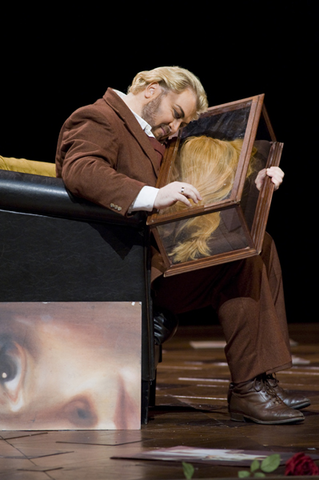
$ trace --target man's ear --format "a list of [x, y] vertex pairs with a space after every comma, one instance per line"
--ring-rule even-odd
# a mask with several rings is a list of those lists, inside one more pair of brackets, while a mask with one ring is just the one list
[[161, 89], [161, 88], [158, 82], [153, 82], [149, 84], [148, 84], [144, 91], [144, 97], [147, 99], [156, 98], [156, 96], [160, 93]]

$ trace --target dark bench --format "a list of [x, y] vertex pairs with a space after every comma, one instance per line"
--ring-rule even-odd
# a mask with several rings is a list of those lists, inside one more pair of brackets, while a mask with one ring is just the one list
[[154, 341], [152, 309], [150, 291], [149, 231], [145, 226], [145, 216], [137, 213], [126, 219], [117, 213], [73, 196], [67, 191], [61, 179], [11, 171], [0, 170], [0, 302], [108, 301], [127, 301], [142, 302], [142, 423], [147, 423], [151, 393], [155, 380]]

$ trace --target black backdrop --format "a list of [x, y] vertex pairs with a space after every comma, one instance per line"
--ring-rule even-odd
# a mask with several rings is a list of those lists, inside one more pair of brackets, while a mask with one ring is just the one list
[[222, 2], [223, 6], [210, 2], [175, 2], [155, 4], [114, 2], [94, 7], [94, 3], [69, 4], [61, 6], [55, 3], [32, 7], [32, 3], [22, 8], [15, 5], [3, 9], [1, 17], [1, 89], [0, 102], [1, 118], [0, 154], [53, 162], [57, 137], [62, 123], [73, 110], [102, 96], [108, 86], [125, 91], [137, 71], [163, 65], [178, 65], [189, 69], [199, 76], [207, 92], [210, 105], [220, 104], [262, 93], [278, 140], [285, 143], [281, 166], [286, 174], [284, 183], [274, 197], [267, 229], [276, 240], [283, 268], [289, 322], [316, 322], [317, 274], [318, 260], [316, 232], [318, 159], [316, 153], [318, 90], [318, 35], [316, 1], [277, 1]]

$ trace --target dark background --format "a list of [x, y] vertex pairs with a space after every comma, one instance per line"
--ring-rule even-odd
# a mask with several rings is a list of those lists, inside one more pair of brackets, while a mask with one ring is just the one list
[[223, 6], [210, 2], [130, 3], [96, 4], [54, 3], [28, 5], [23, 8], [15, 4], [3, 11], [1, 18], [1, 94], [0, 99], [1, 121], [0, 155], [54, 162], [57, 137], [62, 123], [72, 111], [101, 97], [108, 86], [125, 91], [137, 72], [163, 65], [179, 65], [192, 71], [202, 80], [211, 106], [265, 93], [265, 103], [278, 140], [285, 143], [281, 166], [286, 174], [284, 184], [274, 196], [267, 230], [275, 237], [283, 268], [289, 322], [311, 322], [317, 320], [316, 302], [318, 294], [317, 277], [318, 260], [316, 235], [318, 158], [316, 154], [318, 93], [318, 28], [317, 1], [277, 1], [222, 2]]

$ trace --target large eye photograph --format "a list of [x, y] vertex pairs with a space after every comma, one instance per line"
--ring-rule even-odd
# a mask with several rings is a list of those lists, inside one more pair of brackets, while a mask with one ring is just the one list
[[56, 302], [51, 303], [33, 302], [0, 303], [0, 424], [2, 430], [23, 430], [56, 429], [60, 430], [93, 429], [141, 429], [141, 305], [136, 302]]

